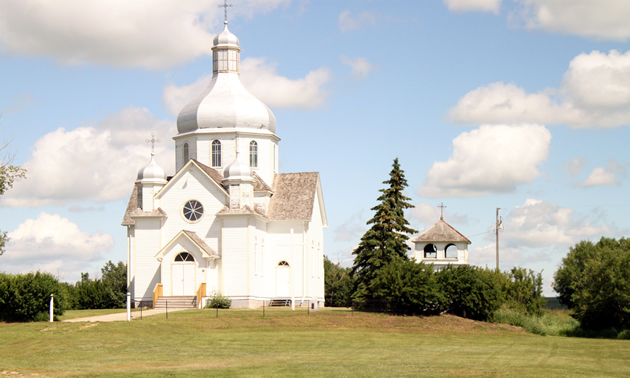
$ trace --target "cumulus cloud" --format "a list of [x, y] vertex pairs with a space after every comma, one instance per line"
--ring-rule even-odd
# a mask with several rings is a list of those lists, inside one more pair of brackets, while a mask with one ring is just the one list
[[607, 168], [601, 167], [596, 167], [583, 182], [580, 183], [576, 186], [583, 187], [588, 187], [601, 186], [614, 185], [619, 184], [618, 175], [625, 175], [627, 170], [627, 166], [620, 164], [614, 160], [611, 160], [609, 163]]
[[448, 7], [449, 11], [456, 12], [479, 11], [494, 12], [492, 13], [498, 14], [501, 3], [501, 0], [442, 0]]
[[[142, 0], [128, 1], [124, 0], [90, 1], [58, 0], [52, 2], [45, 0], [0, 2], [0, 46], [5, 52], [18, 55], [51, 57], [64, 64], [103, 64], [121, 67], [134, 67], [163, 68], [186, 62], [211, 51], [213, 35], [210, 30], [218, 31], [222, 13], [215, 2], [196, 0]], [[249, 0], [232, 10], [250, 17], [255, 13], [271, 11], [281, 5], [290, 3], [290, 0]]]
[[7, 243], [6, 251], [2, 257], [2, 271], [16, 273], [24, 273], [37, 270], [42, 270], [57, 274], [57, 272], [70, 274], [76, 279], [80, 271], [86, 269], [91, 263], [101, 258], [102, 254], [110, 251], [114, 244], [112, 236], [108, 234], [99, 232], [91, 234], [81, 231], [77, 224], [57, 214], [50, 214], [43, 212], [35, 219], [27, 219], [14, 230], [8, 234], [11, 240]]
[[428, 197], [463, 197], [480, 196], [493, 193], [511, 193], [521, 184], [529, 183], [541, 175], [537, 166], [546, 160], [552, 135], [543, 125], [525, 124], [515, 126], [499, 125], [484, 125], [470, 132], [464, 132], [453, 140], [453, 154], [446, 162], [435, 162], [425, 177], [424, 183], [417, 191], [418, 195]]
[[355, 80], [360, 80], [364, 79], [374, 70], [374, 66], [365, 58], [360, 57], [354, 58], [350, 58], [342, 55], [341, 60], [342, 64], [347, 65], [351, 68], [352, 75]]
[[373, 14], [369, 12], [363, 12], [355, 16], [350, 15], [352, 14], [347, 10], [342, 12], [339, 16], [338, 21], [339, 28], [341, 32], [345, 33], [346, 32], [359, 30], [375, 26], [377, 23], [377, 17]]
[[529, 93], [515, 84], [493, 83], [487, 86], [478, 88], [466, 94], [450, 112], [451, 119], [457, 122], [473, 124], [489, 123], [530, 122], [550, 124], [567, 124], [576, 128], [611, 128], [630, 124], [630, 52], [622, 54], [612, 49], [608, 54], [594, 51], [589, 54], [580, 54], [571, 61], [569, 69], [565, 74], [560, 88], [549, 88], [537, 93]]
[[150, 155], [150, 146], [145, 142], [153, 133], [163, 142], [156, 144], [156, 159], [168, 173], [173, 171], [172, 151], [169, 140], [176, 132], [174, 123], [169, 121], [160, 121], [147, 110], [134, 107], [129, 107], [99, 122], [94, 126], [84, 126], [70, 131], [60, 128], [43, 136], [36, 141], [30, 159], [21, 165], [27, 169], [27, 179], [15, 183], [14, 188], [0, 198], [0, 205], [14, 207], [36, 207], [50, 205], [61, 205], [84, 200], [95, 200], [99, 201], [116, 200], [128, 196], [138, 170], [148, 163]]
[[630, 25], [627, 21], [630, 16], [630, 2], [623, 0], [517, 0], [520, 6], [516, 12], [512, 14], [512, 19], [516, 21], [521, 20], [528, 29], [537, 29], [555, 33], [572, 34], [595, 39], [608, 39], [624, 41], [630, 37]]
[[554, 203], [537, 199], [527, 199], [522, 206], [518, 206], [510, 212], [504, 221], [504, 230], [501, 237], [505, 242], [507, 246], [519, 248], [525, 247], [538, 248], [560, 244], [566, 246], [573, 245], [581, 240], [604, 235], [615, 235], [618, 231], [613, 227], [606, 225], [602, 216], [579, 216], [572, 208], [563, 208]]
[[[268, 62], [264, 59], [258, 58], [246, 58], [241, 63], [241, 82], [250, 92], [264, 103], [270, 107], [287, 108], [312, 109], [320, 107], [324, 104], [328, 93], [323, 87], [331, 80], [330, 70], [325, 66], [311, 71], [302, 78], [296, 79], [290, 79], [277, 74], [276, 65]], [[185, 86], [167, 85], [164, 89], [162, 101], [165, 106], [172, 114], [177, 115], [186, 104], [202, 92], [207, 86], [211, 79], [212, 75], [204, 75], [193, 83]]]

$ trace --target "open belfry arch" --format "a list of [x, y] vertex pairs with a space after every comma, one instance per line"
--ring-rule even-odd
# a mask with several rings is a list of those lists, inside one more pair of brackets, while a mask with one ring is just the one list
[[443, 220], [443, 210], [445, 206], [440, 204], [441, 212], [440, 220], [425, 232], [411, 240], [414, 244], [414, 259], [419, 262], [422, 261], [427, 264], [433, 264], [435, 268], [440, 269], [446, 266], [451, 265], [457, 266], [462, 265], [468, 265], [468, 246], [472, 242], [453, 227]]
[[224, 30], [213, 39], [213, 76], [207, 88], [180, 111], [177, 121], [178, 132], [174, 137], [176, 174], [168, 178], [151, 153], [150, 163], [139, 171], [122, 224], [127, 228], [128, 254], [128, 287], [136, 304], [150, 305], [170, 299], [185, 297], [194, 305], [200, 306], [216, 290], [231, 298], [233, 307], [256, 307], [272, 299], [317, 300], [321, 306], [324, 300], [324, 282], [323, 273], [323, 230], [327, 225], [321, 182], [318, 172], [279, 173], [279, 138], [276, 134], [276, 120], [272, 111], [243, 87], [240, 81], [240, 41], [229, 31], [226, 19]]

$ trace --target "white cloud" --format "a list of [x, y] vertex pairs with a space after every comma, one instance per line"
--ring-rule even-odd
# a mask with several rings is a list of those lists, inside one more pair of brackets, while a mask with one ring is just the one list
[[339, 15], [338, 24], [339, 28], [341, 32], [355, 31], [375, 26], [377, 23], [377, 17], [373, 14], [369, 12], [363, 12], [353, 17], [347, 9]]
[[567, 124], [576, 128], [611, 128], [630, 124], [630, 52], [623, 54], [613, 50], [607, 54], [596, 51], [586, 54], [580, 54], [571, 61], [569, 69], [565, 74], [560, 88], [556, 89], [551, 88], [537, 93], [528, 93], [523, 89], [513, 84], [495, 83], [474, 90], [465, 95], [450, 112], [450, 118], [457, 122], [477, 124], [486, 123], [531, 122], [550, 124]]
[[364, 216], [364, 211], [363, 209], [351, 215], [350, 219], [347, 220], [342, 224], [334, 229], [334, 237], [335, 241], [351, 241], [358, 242], [368, 227], [366, 223], [368, 219]]
[[[475, 247], [469, 250], [469, 263], [478, 266], [487, 266], [491, 268], [496, 267], [496, 243], [491, 243], [483, 246]], [[516, 248], [508, 248], [500, 247], [500, 265], [503, 271], [508, 266], [516, 266], [523, 263], [524, 258], [523, 250]]]
[[501, 2], [501, 0], [442, 0], [448, 7], [449, 11], [456, 12], [479, 11], [483, 11], [492, 12], [498, 15]]
[[630, 16], [630, 3], [626, 0], [517, 0], [521, 8], [511, 15], [513, 19], [522, 20], [528, 29], [538, 29], [553, 33], [572, 34], [595, 39], [608, 39], [624, 41], [630, 37], [630, 25], [627, 20]]
[[77, 224], [57, 214], [49, 214], [43, 211], [36, 219], [28, 219], [8, 234], [10, 240], [2, 257], [2, 270], [6, 272], [21, 273], [38, 270], [48, 271], [54, 274], [61, 273], [70, 273], [76, 280], [80, 271], [89, 267], [90, 263], [99, 259], [103, 253], [109, 252], [114, 244], [113, 238], [109, 234], [98, 232], [90, 235], [80, 230]]
[[627, 170], [627, 164], [618, 164], [615, 160], [611, 160], [608, 165], [608, 168], [600, 167], [596, 167], [583, 182], [580, 183], [576, 186], [583, 187], [590, 187], [599, 186], [614, 185], [619, 184], [618, 175], [625, 175]]
[[[125, 67], [139, 66], [151, 68], [163, 68], [186, 62], [198, 56], [211, 53], [213, 34], [209, 30], [219, 25], [222, 14], [215, 2], [200, 0], [134, 0], [83, 1], [67, 0], [32, 0], [28, 1], [0, 1], [0, 46], [6, 53], [30, 56], [47, 56], [65, 64], [91, 63]], [[290, 3], [290, 0], [251, 0], [229, 10], [252, 17], [254, 13], [271, 11], [281, 5]]]
[[[261, 58], [247, 58], [241, 62], [241, 80], [244, 86], [255, 96], [269, 107], [311, 109], [322, 107], [328, 95], [323, 86], [330, 81], [331, 75], [329, 69], [325, 67], [321, 67], [308, 73], [305, 77], [297, 79], [291, 79], [278, 75], [276, 65], [272, 64]], [[167, 85], [164, 89], [162, 101], [166, 108], [173, 114], [177, 115], [186, 104], [202, 92], [207, 86], [211, 79], [212, 75], [205, 75], [192, 84], [179, 87], [174, 85]]]
[[84, 200], [96, 200], [100, 201], [115, 200], [128, 196], [138, 170], [147, 164], [150, 156], [150, 146], [144, 141], [151, 138], [151, 132], [163, 142], [156, 144], [156, 159], [168, 173], [173, 171], [172, 150], [169, 142], [171, 136], [176, 133], [174, 123], [169, 121], [160, 121], [145, 109], [130, 107], [101, 121], [95, 126], [84, 126], [70, 131], [60, 128], [45, 135], [36, 141], [30, 159], [21, 165], [27, 169], [27, 179], [16, 182], [13, 189], [0, 198], [0, 205], [14, 207], [34, 207], [66, 204]]
[[435, 162], [425, 177], [424, 183], [417, 191], [418, 195], [428, 197], [461, 197], [480, 196], [492, 193], [512, 193], [518, 185], [531, 182], [541, 175], [537, 166], [546, 160], [552, 135], [544, 126], [525, 124], [516, 126], [498, 125], [484, 125], [470, 132], [464, 132], [453, 140], [453, 154], [446, 162]]
[[360, 57], [354, 58], [350, 58], [345, 56], [341, 56], [341, 61], [344, 65], [348, 65], [351, 69], [352, 75], [355, 80], [360, 80], [364, 79], [374, 70], [374, 66], [365, 58]]
[[565, 162], [564, 165], [564, 169], [569, 172], [570, 176], [576, 176], [581, 173], [585, 163], [585, 157], [583, 156], [573, 158], [570, 162]]

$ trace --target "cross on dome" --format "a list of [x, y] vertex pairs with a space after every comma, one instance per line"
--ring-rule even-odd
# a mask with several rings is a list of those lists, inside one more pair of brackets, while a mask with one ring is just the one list
[[156, 142], [159, 143], [161, 142], [160, 139], [155, 140], [155, 134], [153, 133], [151, 134], [152, 138], [149, 140], [150, 139], [145, 140], [145, 143], [151, 143], [151, 156], [154, 156], [154, 146]]
[[227, 8], [229, 7], [233, 7], [233, 4], [227, 4], [227, 0], [224, 0], [224, 4], [223, 5], [219, 5], [216, 7], [220, 8], [224, 8], [224, 23], [228, 24], [227, 23]]

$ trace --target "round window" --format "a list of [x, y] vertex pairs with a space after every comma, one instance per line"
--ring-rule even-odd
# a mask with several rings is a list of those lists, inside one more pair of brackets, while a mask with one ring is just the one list
[[193, 222], [198, 220], [202, 217], [203, 213], [203, 205], [199, 201], [195, 200], [190, 200], [184, 205], [183, 212], [184, 217], [188, 220]]

